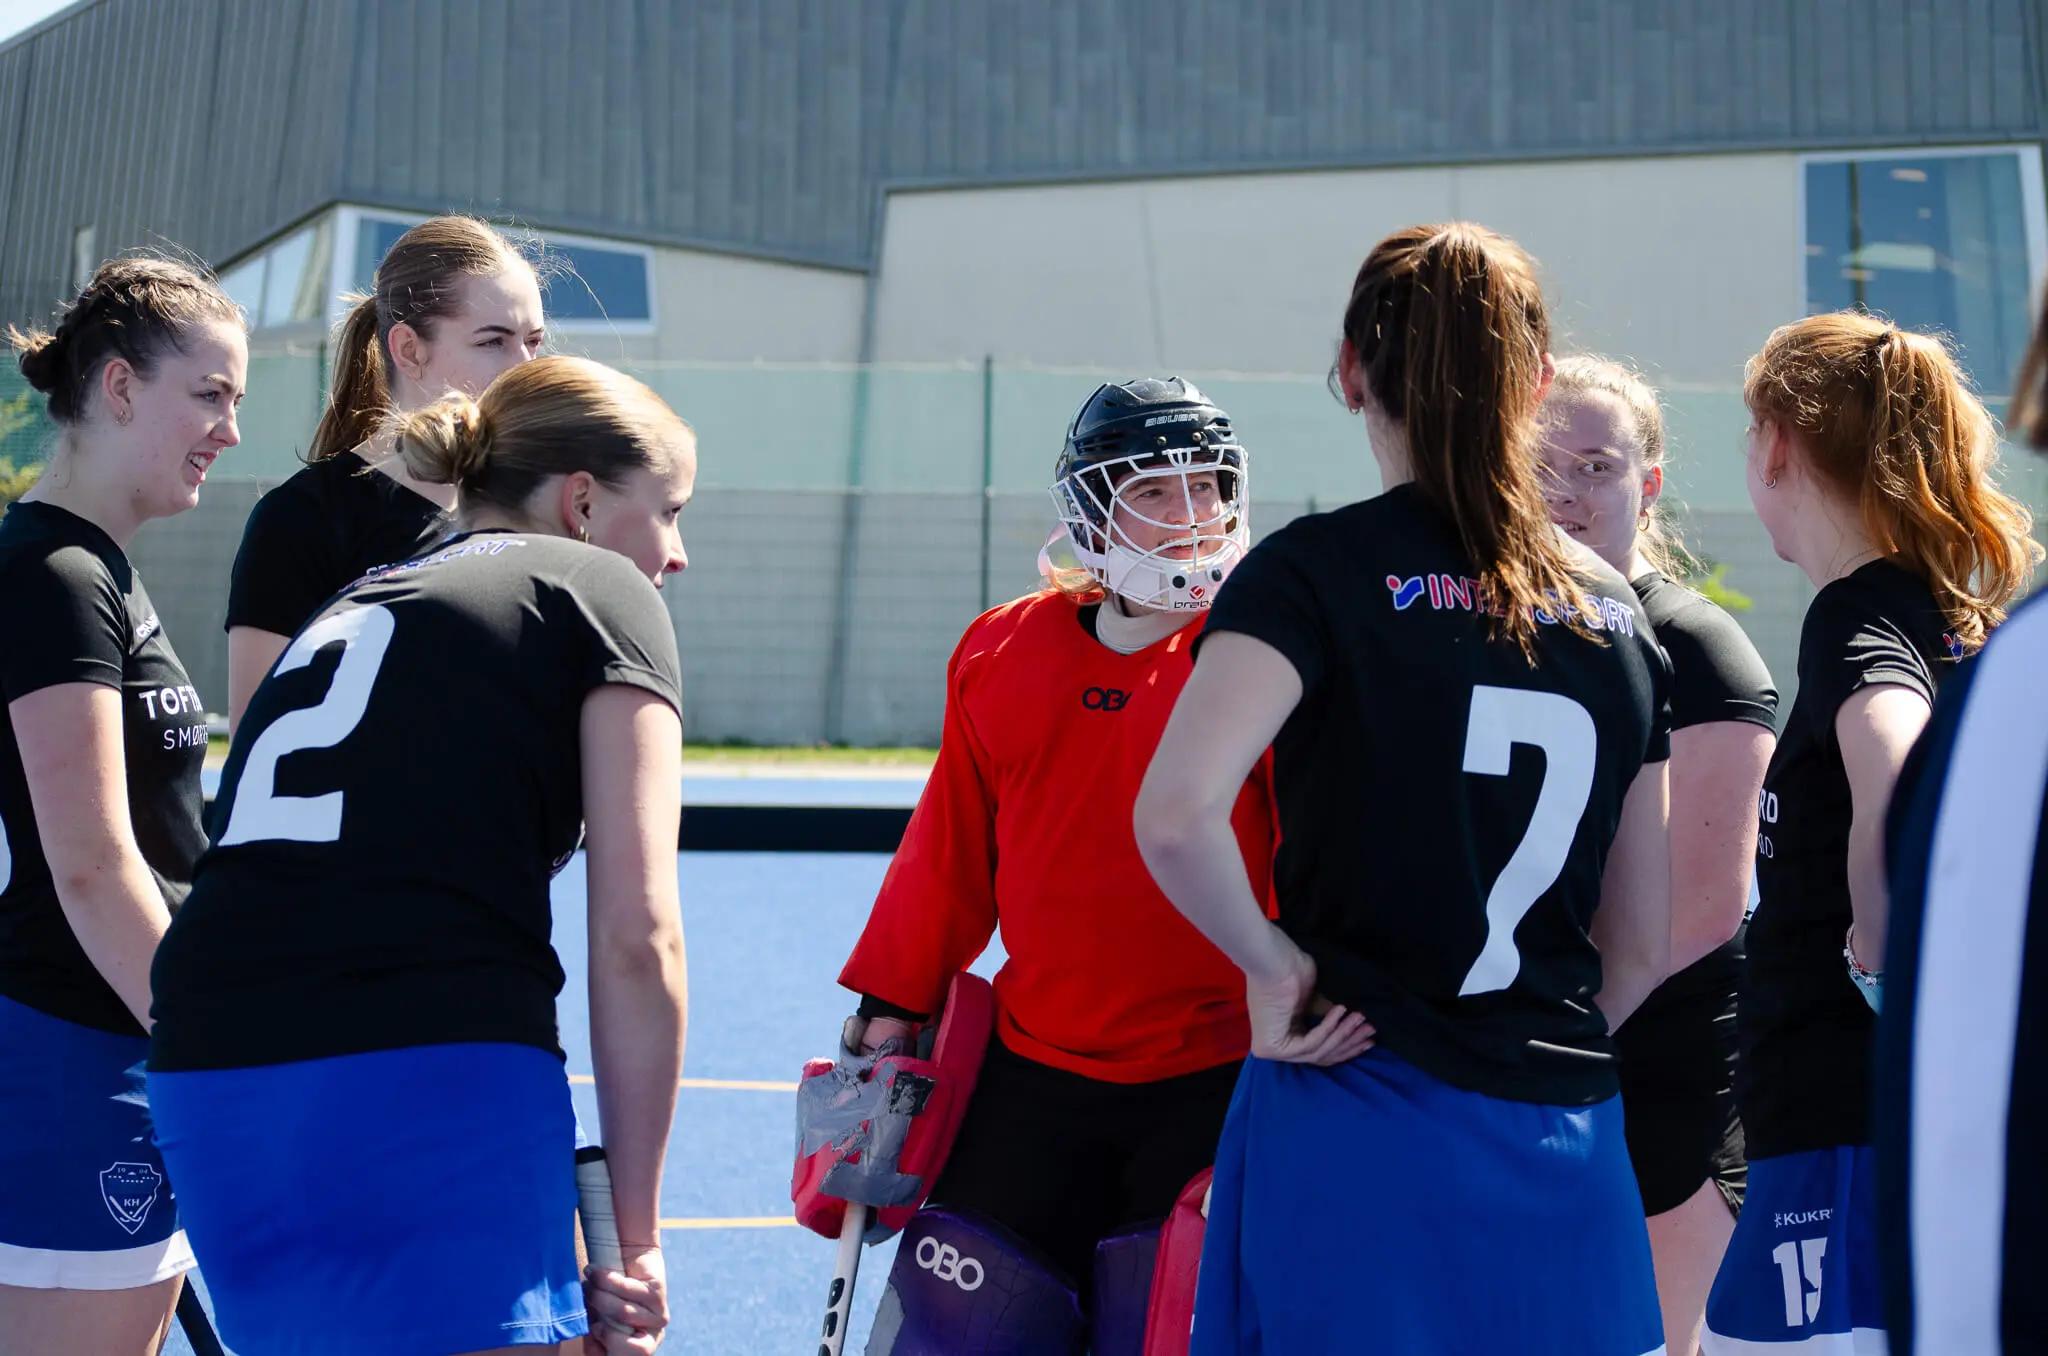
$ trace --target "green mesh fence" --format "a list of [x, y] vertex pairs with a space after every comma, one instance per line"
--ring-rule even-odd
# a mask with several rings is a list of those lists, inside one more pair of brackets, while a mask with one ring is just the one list
[[[1140, 374], [997, 364], [879, 365], [630, 361], [617, 364], [648, 382], [699, 432], [700, 490], [685, 524], [692, 572], [666, 595], [682, 632], [695, 735], [765, 742], [916, 743], [936, 738], [945, 657], [974, 613], [1033, 586], [1036, 555], [1054, 524], [1046, 489], [1068, 419], [1097, 382]], [[318, 418], [326, 363], [320, 349], [260, 350], [252, 356], [239, 445], [217, 464], [199, 510], [153, 526], [136, 541], [137, 560], [193, 678], [217, 707], [226, 690], [222, 621], [228, 573], [248, 510], [263, 490], [295, 472]], [[1774, 554], [1748, 503], [1742, 449], [1747, 415], [1735, 386], [1665, 389], [1670, 449], [1666, 485], [1690, 545], [1715, 567], [1783, 688], [1791, 688], [1806, 582]], [[1305, 512], [1373, 494], [1378, 479], [1362, 427], [1324, 388], [1323, 376], [1183, 371], [1232, 415], [1249, 452], [1255, 537]], [[0, 363], [0, 498], [47, 455], [56, 433], [11, 363]], [[2048, 514], [2048, 459], [2008, 451], [2001, 472], [2010, 490]]]
[[[1096, 383], [1137, 373], [982, 364], [934, 365], [762, 364], [651, 361], [618, 364], [646, 381], [698, 430], [706, 488], [999, 493], [1044, 489], [1068, 419]], [[1254, 491], [1261, 498], [1326, 506], [1371, 494], [1378, 480], [1361, 428], [1326, 391], [1321, 374], [1276, 374], [1182, 372], [1232, 414], [1252, 457]], [[278, 480], [297, 470], [318, 418], [325, 382], [325, 351], [308, 348], [251, 354], [248, 396], [240, 412], [241, 443], [213, 472], [217, 479]], [[1671, 489], [1681, 503], [1700, 511], [1746, 509], [1741, 455], [1746, 416], [1736, 387], [1667, 389]], [[56, 430], [12, 363], [0, 363], [0, 461], [19, 469], [45, 460]], [[2014, 486], [2038, 506], [2048, 506], [2048, 467], [2010, 457]]]

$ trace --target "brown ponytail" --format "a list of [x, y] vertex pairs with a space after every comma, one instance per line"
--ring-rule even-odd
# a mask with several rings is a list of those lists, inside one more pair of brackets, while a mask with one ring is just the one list
[[403, 322], [430, 339], [434, 321], [453, 313], [460, 300], [460, 281], [469, 276], [495, 276], [509, 270], [532, 267], [495, 228], [473, 217], [449, 214], [420, 223], [398, 238], [377, 269], [371, 293], [346, 298], [352, 304], [336, 335], [334, 369], [327, 403], [306, 458], [315, 463], [350, 450], [371, 437], [391, 407], [388, 341], [391, 328]]
[[2024, 586], [2043, 550], [2029, 537], [2032, 519], [2027, 507], [1999, 489], [1991, 473], [1998, 443], [1995, 425], [1943, 343], [1860, 312], [1844, 311], [1815, 316], [1778, 328], [1746, 366], [1744, 397], [1753, 416], [1796, 431], [1795, 447], [1823, 482], [1856, 505], [1872, 544], [1927, 579], [1957, 638], [1970, 649], [1978, 648]]
[[390, 406], [374, 294], [352, 294], [344, 299], [351, 305], [334, 339], [335, 361], [328, 399], [306, 459], [311, 462], [321, 461], [360, 445], [371, 436], [383, 411]]
[[1532, 661], [1540, 614], [1558, 616], [1586, 634], [1584, 590], [1571, 568], [1563, 540], [1549, 521], [1540, 478], [1537, 419], [1548, 333], [1547, 315], [1532, 263], [1515, 242], [1473, 223], [1409, 227], [1379, 242], [1359, 270], [1344, 317], [1343, 332], [1360, 361], [1373, 400], [1405, 432], [1414, 482], [1423, 497], [1452, 522], [1496, 612], [1496, 633], [1513, 640]]

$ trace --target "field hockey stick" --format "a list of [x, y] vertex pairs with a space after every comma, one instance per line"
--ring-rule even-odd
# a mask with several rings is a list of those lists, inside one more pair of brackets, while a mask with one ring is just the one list
[[[592, 1266], [619, 1272], [624, 1270], [623, 1254], [617, 1226], [611, 1180], [605, 1152], [602, 1147], [592, 1144], [575, 1150], [575, 1174], [586, 1252]], [[633, 1329], [607, 1317], [606, 1324], [615, 1331], [629, 1335]]]
[[852, 1298], [859, 1267], [868, 1211], [864, 1204], [848, 1202], [839, 1236], [818, 1356], [840, 1356], [850, 1323]]
[[177, 1317], [195, 1356], [225, 1356], [224, 1348], [217, 1337], [196, 1291], [189, 1283], [183, 1285], [176, 1307]]

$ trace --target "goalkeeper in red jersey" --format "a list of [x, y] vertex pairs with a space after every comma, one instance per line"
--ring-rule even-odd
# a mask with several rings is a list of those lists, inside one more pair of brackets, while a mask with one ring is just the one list
[[[978, 1330], [976, 1304], [1034, 1310], [1034, 1350], [1080, 1349], [1092, 1320], [1097, 1350], [1129, 1297], [1112, 1294], [1120, 1238], [1140, 1251], [1187, 1181], [1209, 1165], [1249, 1038], [1242, 975], [1171, 907], [1138, 857], [1130, 811], [1165, 722], [1191, 670], [1190, 645], [1215, 594], [1248, 546], [1246, 457], [1226, 413], [1177, 377], [1099, 387], [1070, 425], [1052, 493], [1081, 569], [1052, 570], [1052, 586], [989, 611], [970, 626], [950, 660], [943, 734], [935, 767], [840, 982], [860, 994], [867, 1052], [903, 1037], [938, 1009], [952, 975], [974, 961], [1000, 925], [1008, 959], [994, 980], [995, 1028], [966, 1118], [926, 1209], [906, 1232], [870, 1351], [921, 1350], [942, 1305], [949, 1331]], [[1275, 831], [1267, 768], [1262, 764], [1240, 792], [1232, 819], [1254, 891], [1269, 895]], [[1364, 1040], [1362, 1021], [1338, 1012], [1302, 1038]], [[980, 1276], [1022, 1278], [983, 1289]]]

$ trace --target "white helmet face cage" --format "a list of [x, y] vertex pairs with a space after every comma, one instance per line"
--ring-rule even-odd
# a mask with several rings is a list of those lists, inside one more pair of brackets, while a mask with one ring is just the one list
[[1108, 591], [1137, 606], [1168, 611], [1206, 611], [1220, 585], [1248, 549], [1248, 470], [1242, 449], [1198, 446], [1151, 450], [1140, 455], [1094, 463], [1063, 478], [1052, 487], [1052, 499], [1080, 562]]

